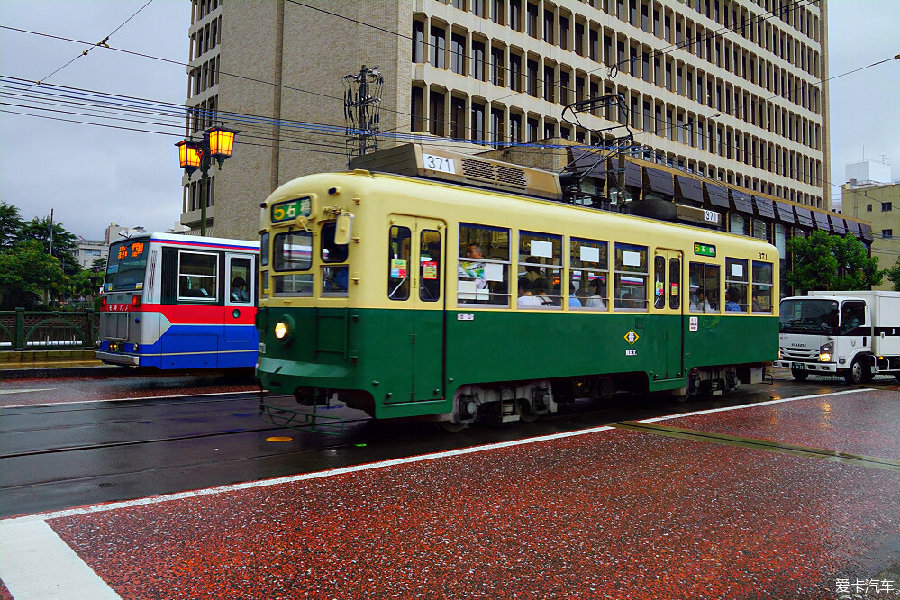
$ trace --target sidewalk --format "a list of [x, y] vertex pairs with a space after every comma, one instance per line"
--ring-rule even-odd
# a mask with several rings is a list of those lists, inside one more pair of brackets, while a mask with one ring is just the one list
[[113, 366], [106, 365], [95, 358], [93, 349], [73, 350], [0, 351], [0, 379], [10, 379], [73, 376], [99, 376], [121, 368]]

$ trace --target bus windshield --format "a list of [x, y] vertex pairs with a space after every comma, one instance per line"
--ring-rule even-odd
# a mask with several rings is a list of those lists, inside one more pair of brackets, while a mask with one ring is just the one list
[[128, 240], [112, 244], [110, 248], [104, 288], [104, 292], [142, 289], [144, 277], [149, 249], [149, 244], [147, 240]]
[[792, 300], [783, 300], [780, 305], [780, 333], [810, 333], [824, 335], [833, 335], [837, 333], [838, 319], [838, 301], [823, 299], [796, 299]]

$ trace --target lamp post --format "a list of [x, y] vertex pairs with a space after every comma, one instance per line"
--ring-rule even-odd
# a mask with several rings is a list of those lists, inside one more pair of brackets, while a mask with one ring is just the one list
[[225, 159], [231, 157], [235, 135], [238, 131], [219, 126], [213, 126], [203, 132], [203, 141], [185, 140], [180, 141], [175, 144], [179, 151], [179, 158], [180, 166], [185, 170], [189, 180], [194, 172], [199, 168], [201, 172], [200, 196], [201, 204], [201, 215], [200, 236], [206, 236], [206, 212], [209, 180], [208, 173], [212, 158], [216, 159], [220, 170]]

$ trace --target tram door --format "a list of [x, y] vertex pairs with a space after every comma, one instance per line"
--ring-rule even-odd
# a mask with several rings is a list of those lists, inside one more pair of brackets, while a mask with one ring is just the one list
[[222, 341], [220, 348], [219, 367], [235, 366], [235, 361], [246, 361], [246, 356], [233, 353], [244, 351], [258, 343], [256, 329], [247, 325], [253, 323], [256, 292], [255, 288], [257, 279], [254, 273], [254, 260], [251, 255], [225, 252], [224, 292], [225, 308]]
[[652, 312], [657, 313], [657, 320], [665, 334], [660, 350], [665, 354], [665, 374], [660, 373], [659, 378], [671, 379], [683, 376], [683, 316], [685, 311], [682, 281], [682, 273], [683, 253], [677, 250], [657, 249], [654, 258], [654, 280]]
[[443, 397], [444, 331], [444, 312], [446, 292], [444, 288], [444, 271], [446, 243], [446, 225], [441, 221], [404, 215], [391, 215], [389, 219], [388, 296], [391, 309], [402, 309], [402, 316], [394, 323], [398, 328], [396, 339], [408, 341], [398, 345], [397, 359], [408, 364], [411, 387], [409, 394], [394, 394], [388, 402], [405, 402], [438, 399]]

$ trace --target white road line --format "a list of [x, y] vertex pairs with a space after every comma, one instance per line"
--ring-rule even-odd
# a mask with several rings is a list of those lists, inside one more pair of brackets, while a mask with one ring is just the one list
[[44, 521], [7, 520], [0, 522], [0, 578], [16, 600], [122, 600]]
[[60, 388], [31, 388], [29, 389], [6, 389], [0, 390], [0, 395], [23, 393], [38, 392], [55, 390]]
[[[88, 400], [70, 401], [64, 401], [44, 403], [36, 403], [16, 405], [7, 405], [0, 407], [1, 409], [40, 407], [45, 407], [86, 404], [109, 402], [140, 401], [145, 400], [208, 396], [221, 396], [247, 394], [251, 393], [258, 394], [258, 388], [244, 391], [224, 392], [185, 394], [176, 394], [121, 398], [105, 398]], [[32, 391], [46, 391], [44, 390], [29, 390]], [[50, 390], [59, 388], [47, 388]]]
[[751, 404], [717, 408], [701, 411], [663, 416], [662, 417], [650, 418], [638, 421], [642, 423], [650, 423], [690, 416], [723, 412], [746, 408], [778, 404], [782, 403], [821, 397], [842, 395], [861, 392], [869, 392], [878, 390], [868, 388], [848, 390], [826, 394], [817, 394], [787, 398], [779, 399]]

